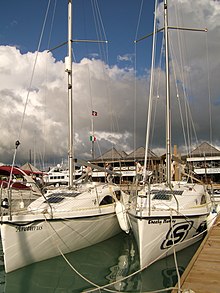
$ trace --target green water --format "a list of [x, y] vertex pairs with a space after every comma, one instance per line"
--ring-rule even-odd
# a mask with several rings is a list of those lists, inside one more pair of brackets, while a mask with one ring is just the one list
[[[66, 293], [89, 292], [146, 292], [169, 287], [176, 284], [177, 278], [173, 257], [171, 256], [156, 262], [141, 273], [136, 274], [125, 280], [120, 280], [126, 276], [139, 270], [139, 263], [136, 244], [132, 236], [122, 233], [113, 238], [85, 249], [66, 255], [66, 260], [62, 256], [31, 265], [11, 273], [5, 274], [3, 264], [0, 268], [0, 293]], [[182, 251], [177, 254], [178, 268], [181, 275], [200, 243], [198, 243]], [[107, 287], [108, 291], [99, 290], [91, 291], [97, 286], [109, 285], [117, 280], [121, 281]], [[169, 292], [165, 289], [164, 292]]]

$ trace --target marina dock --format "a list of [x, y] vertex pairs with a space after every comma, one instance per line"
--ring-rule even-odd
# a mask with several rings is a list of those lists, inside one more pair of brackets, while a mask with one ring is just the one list
[[[190, 293], [220, 293], [220, 214], [219, 214], [210, 230], [206, 236], [181, 277], [180, 283], [181, 287], [181, 292]], [[176, 293], [179, 292], [176, 284], [176, 289], [172, 289], [172, 293]]]

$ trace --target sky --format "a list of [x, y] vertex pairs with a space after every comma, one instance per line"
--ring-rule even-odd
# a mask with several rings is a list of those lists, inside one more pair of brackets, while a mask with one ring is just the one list
[[[96, 157], [113, 147], [129, 153], [141, 146], [145, 146], [146, 128], [151, 70], [152, 36], [137, 43], [133, 42], [153, 32], [154, 8], [154, 0], [73, 0], [73, 68], [74, 156], [91, 160], [91, 143], [89, 139], [93, 128], [96, 139], [95, 152]], [[67, 45], [59, 46], [67, 41], [67, 0], [23, 0], [18, 2], [1, 0], [0, 23], [0, 92], [1, 111], [0, 127], [1, 131], [0, 142], [0, 162], [11, 165], [15, 151], [15, 143], [18, 139], [21, 143], [16, 152], [16, 164], [23, 164], [30, 160], [39, 165], [57, 164], [66, 159], [68, 150], [68, 126], [67, 79], [64, 61], [67, 54]], [[220, 143], [218, 127], [220, 123], [219, 83], [220, 71], [220, 2], [216, 0], [168, 0], [169, 25], [194, 28], [208, 28], [208, 32], [198, 32], [169, 30], [171, 70], [170, 81], [172, 104], [172, 145], [177, 144], [179, 151], [183, 154], [190, 150], [189, 144], [195, 146], [205, 140], [219, 149]], [[158, 32], [154, 77], [152, 117], [150, 142], [149, 147], [157, 156], [165, 153], [165, 90], [164, 51], [161, 47], [163, 34]], [[160, 0], [156, 15], [158, 27], [163, 27], [163, 6]], [[108, 42], [80, 42], [75, 40], [99, 40]], [[96, 117], [91, 116], [92, 110], [98, 111]]]

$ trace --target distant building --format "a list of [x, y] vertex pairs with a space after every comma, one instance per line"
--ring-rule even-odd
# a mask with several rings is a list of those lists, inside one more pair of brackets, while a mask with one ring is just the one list
[[[194, 171], [196, 177], [201, 180], [205, 182], [211, 182], [220, 183], [220, 150], [219, 150], [207, 142], [204, 142], [197, 147], [187, 156], [185, 155], [181, 156], [177, 154], [174, 147], [174, 156], [177, 155], [182, 162], [186, 162], [187, 168]], [[124, 182], [131, 182], [135, 173], [135, 168], [134, 159], [138, 160], [143, 166], [145, 157], [145, 147], [140, 147], [128, 154], [126, 152], [117, 150], [113, 147], [91, 162], [101, 167], [104, 167], [105, 162], [109, 162], [113, 167], [114, 171], [117, 171], [124, 176], [120, 178], [115, 177], [115, 182], [118, 183], [121, 179], [123, 183]], [[153, 171], [154, 175], [154, 181], [159, 182], [164, 181], [166, 172], [165, 169], [165, 154], [160, 157], [158, 156], [150, 150], [148, 151], [147, 166], [147, 170]], [[104, 180], [105, 172], [101, 176], [101, 172], [97, 170], [97, 171], [93, 172], [93, 177]]]
[[[145, 147], [140, 147], [128, 154], [126, 152], [117, 150], [113, 147], [100, 156], [91, 162], [103, 168], [106, 162], [110, 163], [112, 166], [114, 171], [119, 173], [123, 176], [114, 176], [114, 183], [119, 183], [120, 181], [125, 182], [131, 182], [135, 174], [135, 167], [134, 160], [138, 160], [144, 166], [145, 152]], [[147, 168], [151, 170], [156, 170], [160, 162], [160, 158], [154, 154], [150, 149], [148, 155], [148, 164]], [[105, 176], [105, 172], [101, 172], [97, 170], [93, 170], [93, 179], [97, 178], [97, 180], [103, 181]]]
[[220, 182], [220, 151], [207, 142], [204, 142], [196, 148], [191, 152], [187, 158], [187, 162], [189, 167], [197, 174], [200, 179], [207, 182], [208, 181], [212, 181], [216, 183]]

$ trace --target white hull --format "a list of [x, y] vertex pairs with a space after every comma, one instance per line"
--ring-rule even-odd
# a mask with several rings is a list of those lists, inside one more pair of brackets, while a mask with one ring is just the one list
[[42, 197], [33, 202], [25, 212], [9, 215], [2, 217], [1, 226], [1, 234], [4, 257], [5, 270], [7, 273], [32, 263], [37, 262], [84, 248], [105, 240], [115, 235], [121, 231], [115, 211], [115, 200], [112, 201], [111, 194], [114, 198], [114, 192], [119, 192], [118, 187], [103, 186], [101, 185], [90, 189], [75, 196], [70, 193], [61, 193], [61, 192], [49, 194], [46, 202], [46, 197]]
[[146, 190], [142, 191], [135, 201], [135, 199], [128, 212], [132, 230], [136, 239], [139, 250], [140, 266], [142, 270], [154, 262], [171, 254], [173, 254], [175, 245], [175, 251], [179, 251], [189, 246], [198, 241], [204, 236], [204, 232], [207, 228], [207, 218], [210, 212], [211, 205], [208, 198], [206, 198], [208, 195], [203, 188], [203, 186], [192, 184], [178, 184], [174, 185], [172, 190], [169, 190], [164, 184], [152, 185], [150, 193]]
[[100, 242], [113, 236], [120, 232], [120, 230], [117, 219], [115, 215], [104, 215], [106, 216], [95, 217], [62, 219], [44, 220], [26, 223], [23, 221], [18, 224], [16, 222], [10, 223], [3, 223], [1, 226], [1, 233], [4, 255], [5, 271], [10, 272], [17, 269], [32, 263], [37, 262], [63, 254], [83, 248], [94, 244]]
[[[188, 217], [187, 220], [183, 217], [172, 217], [173, 226], [171, 229], [170, 218], [165, 216], [159, 217], [151, 217], [139, 219], [131, 217], [130, 218], [133, 232], [139, 248], [140, 268], [143, 269], [150, 265], [154, 262], [165, 257], [174, 253], [173, 238], [175, 245], [175, 252], [179, 251], [189, 246], [202, 239], [204, 234], [197, 235], [205, 228], [207, 215], [203, 215], [196, 217]], [[172, 236], [172, 232], [173, 230], [174, 238]]]

